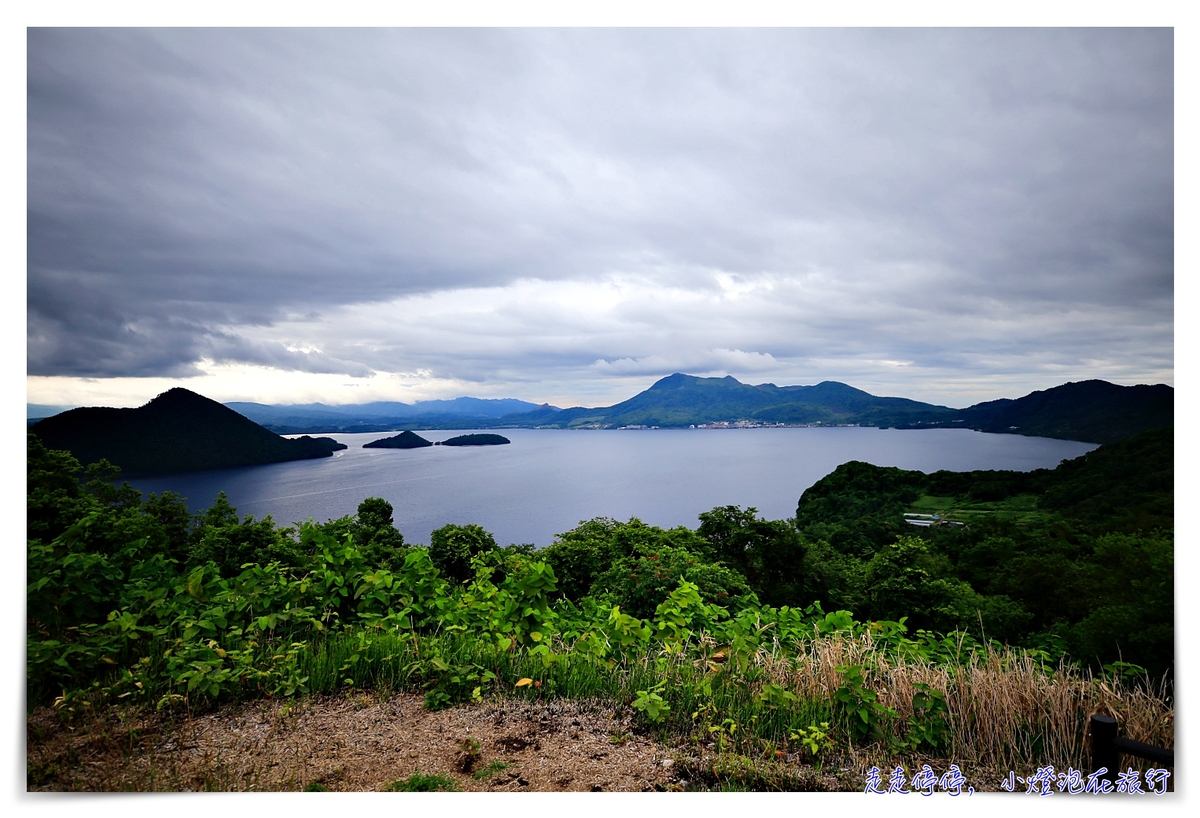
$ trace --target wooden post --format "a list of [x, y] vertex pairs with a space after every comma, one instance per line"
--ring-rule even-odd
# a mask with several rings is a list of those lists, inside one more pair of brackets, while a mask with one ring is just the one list
[[1115, 781], [1119, 764], [1119, 754], [1114, 742], [1118, 734], [1118, 726], [1116, 720], [1110, 716], [1102, 714], [1093, 714], [1090, 718], [1091, 742], [1091, 764], [1093, 773], [1103, 767], [1107, 769], [1102, 777], [1110, 781]]

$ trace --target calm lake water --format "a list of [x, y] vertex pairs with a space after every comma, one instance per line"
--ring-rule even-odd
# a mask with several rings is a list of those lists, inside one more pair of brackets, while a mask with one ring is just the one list
[[[394, 504], [396, 525], [409, 543], [428, 543], [431, 531], [447, 523], [477, 523], [494, 534], [498, 542], [548, 545], [555, 535], [594, 517], [637, 518], [662, 527], [698, 525], [697, 514], [720, 505], [752, 506], [769, 519], [793, 517], [801, 492], [842, 463], [853, 460], [920, 471], [1049, 468], [1096, 448], [1095, 444], [958, 430], [889, 430], [849, 427], [718, 430], [502, 430], [511, 445], [480, 447], [430, 447], [414, 450], [362, 449], [362, 445], [387, 434], [329, 434], [350, 448], [327, 458], [176, 476], [130, 480], [142, 492], [174, 491], [187, 498], [192, 512], [206, 509], [222, 489], [239, 512], [288, 524], [312, 518], [321, 521], [353, 513], [364, 497], [382, 497]], [[419, 432], [430, 441], [444, 440], [463, 431]]]

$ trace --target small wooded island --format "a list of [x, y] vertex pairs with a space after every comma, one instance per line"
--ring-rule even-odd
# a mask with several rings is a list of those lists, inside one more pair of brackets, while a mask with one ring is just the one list
[[433, 446], [432, 442], [423, 438], [412, 431], [407, 430], [397, 435], [377, 440], [364, 444], [362, 448], [412, 449]]
[[453, 446], [475, 446], [498, 445], [508, 444], [512, 441], [500, 435], [499, 434], [470, 434], [458, 436], [440, 442], [436, 445]]
[[373, 441], [362, 446], [366, 448], [414, 449], [436, 445], [457, 446], [480, 446], [509, 444], [510, 440], [500, 435], [494, 434], [471, 434], [456, 436], [445, 441], [431, 442], [411, 431], [405, 431], [397, 435]]

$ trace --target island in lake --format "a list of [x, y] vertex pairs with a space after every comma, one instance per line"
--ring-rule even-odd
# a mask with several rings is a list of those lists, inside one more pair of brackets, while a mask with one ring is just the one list
[[411, 431], [405, 431], [397, 435], [377, 440], [364, 444], [362, 448], [413, 449], [427, 447], [435, 444]]
[[509, 444], [511, 441], [503, 436], [495, 434], [468, 434], [451, 438], [441, 442], [437, 445], [452, 446], [474, 446], [497, 445]]

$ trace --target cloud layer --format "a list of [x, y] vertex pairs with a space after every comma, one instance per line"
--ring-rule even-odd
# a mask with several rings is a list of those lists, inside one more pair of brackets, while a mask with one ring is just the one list
[[258, 397], [213, 374], [241, 367], [272, 374], [301, 400], [305, 373], [326, 391], [331, 378], [365, 387], [343, 399], [445, 397], [451, 392], [570, 402], [612, 402], [675, 370], [795, 384], [833, 378], [876, 391], [960, 404], [1093, 376], [1128, 382], [1173, 380], [1173, 51], [1171, 30], [461, 30], [142, 30], [32, 29], [29, 35], [28, 148], [28, 366], [31, 400], [88, 390], [81, 378], [131, 384], [197, 377], [222, 399]]

